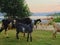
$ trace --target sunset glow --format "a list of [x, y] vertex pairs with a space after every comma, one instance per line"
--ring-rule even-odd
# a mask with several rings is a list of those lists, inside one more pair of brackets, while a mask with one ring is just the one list
[[29, 7], [31, 12], [53, 12], [60, 11], [60, 0], [26, 0], [26, 4], [27, 3]]

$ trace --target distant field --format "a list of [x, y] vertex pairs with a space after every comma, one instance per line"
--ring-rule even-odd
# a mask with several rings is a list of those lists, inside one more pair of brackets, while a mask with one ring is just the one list
[[33, 41], [31, 42], [27, 42], [26, 40], [26, 36], [25, 38], [21, 35], [23, 34], [19, 34], [20, 40], [17, 40], [15, 36], [15, 32], [16, 34], [15, 30], [9, 30], [8, 33], [10, 38], [5, 38], [4, 35], [4, 30], [1, 34], [0, 32], [0, 45], [60, 45], [60, 34], [57, 34], [57, 38], [53, 40], [52, 37], [52, 32], [51, 31], [47, 31], [37, 30], [33, 31], [32, 35], [33, 39]]

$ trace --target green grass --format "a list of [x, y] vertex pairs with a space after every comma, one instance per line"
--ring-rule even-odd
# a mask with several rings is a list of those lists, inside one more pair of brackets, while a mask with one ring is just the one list
[[5, 38], [4, 34], [4, 30], [0, 35], [0, 45], [60, 45], [60, 34], [57, 34], [57, 38], [53, 40], [52, 37], [52, 32], [51, 31], [47, 31], [37, 30], [33, 31], [32, 35], [33, 39], [33, 41], [31, 42], [27, 42], [26, 40], [26, 36], [25, 38], [21, 35], [23, 34], [19, 34], [20, 40], [17, 40], [15, 36], [15, 32], [16, 34], [15, 30], [9, 30], [8, 33], [10, 38]]

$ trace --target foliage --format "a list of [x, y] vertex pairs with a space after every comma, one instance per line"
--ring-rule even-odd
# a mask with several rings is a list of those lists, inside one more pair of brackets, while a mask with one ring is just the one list
[[58, 22], [60, 22], [60, 16], [58, 19], [58, 17], [53, 20], [53, 21]]
[[25, 0], [0, 0], [0, 11], [3, 12], [7, 13], [6, 17], [7, 16], [18, 17], [22, 18], [23, 17], [27, 17], [31, 15], [30, 12], [30, 11], [27, 4], [26, 4]]

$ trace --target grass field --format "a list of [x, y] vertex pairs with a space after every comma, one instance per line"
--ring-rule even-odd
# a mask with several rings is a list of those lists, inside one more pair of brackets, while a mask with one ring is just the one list
[[8, 33], [10, 38], [5, 38], [4, 34], [4, 30], [1, 34], [0, 32], [0, 45], [60, 45], [60, 34], [57, 34], [57, 38], [56, 39], [52, 39], [52, 32], [51, 31], [47, 31], [37, 30], [33, 31], [32, 35], [33, 39], [33, 41], [32, 42], [28, 42], [26, 41], [26, 37], [23, 37], [21, 32], [21, 34], [19, 34], [20, 40], [17, 40], [15, 36], [15, 32], [16, 34], [15, 30], [9, 30]]

